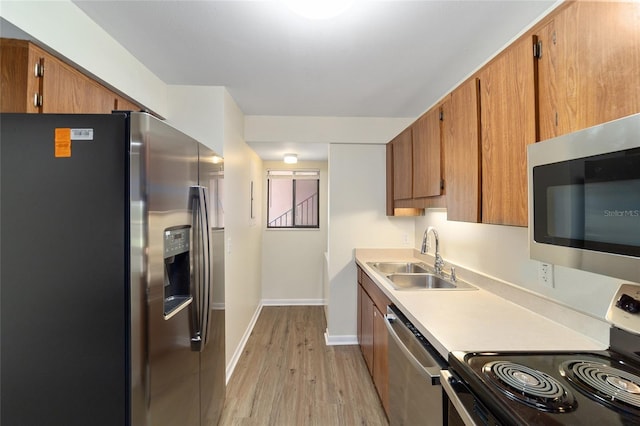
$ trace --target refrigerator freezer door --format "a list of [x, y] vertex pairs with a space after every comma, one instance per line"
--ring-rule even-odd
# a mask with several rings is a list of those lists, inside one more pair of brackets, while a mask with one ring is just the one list
[[[189, 201], [189, 188], [198, 184], [197, 142], [150, 116], [133, 113], [131, 117], [131, 149], [138, 154], [132, 156], [131, 174], [133, 186], [137, 180], [139, 188], [132, 188], [132, 211], [137, 204], [143, 212], [140, 219], [132, 218], [132, 228], [137, 220], [142, 220], [142, 241], [136, 254], [132, 246], [132, 263], [140, 254], [143, 267], [138, 277], [132, 277], [132, 282], [144, 283], [146, 295], [146, 314], [148, 350], [148, 372], [146, 376], [148, 414], [147, 421], [150, 426], [196, 426], [200, 424], [199, 389], [199, 354], [191, 350], [191, 339], [193, 331], [192, 311], [193, 303], [166, 319], [164, 314], [165, 280], [164, 236], [168, 230], [191, 225], [192, 213]], [[193, 275], [186, 274], [185, 280], [193, 280]], [[139, 199], [134, 199], [134, 194], [139, 194]], [[133, 158], [138, 159], [138, 163], [134, 164]]]
[[[1, 287], [0, 316], [1, 404], [0, 425], [129, 425], [127, 314], [128, 227], [126, 120], [124, 115], [76, 115], [0, 114], [1, 230]], [[74, 140], [69, 129], [92, 130], [92, 139]]]

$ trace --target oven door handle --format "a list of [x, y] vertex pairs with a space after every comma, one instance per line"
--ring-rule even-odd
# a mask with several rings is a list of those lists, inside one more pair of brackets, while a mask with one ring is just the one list
[[457, 413], [463, 421], [466, 426], [476, 426], [477, 424], [473, 419], [469, 412], [464, 406], [458, 397], [456, 392], [453, 386], [457, 379], [453, 377], [451, 373], [447, 370], [441, 370], [441, 384], [448, 397], [449, 401], [453, 404]]

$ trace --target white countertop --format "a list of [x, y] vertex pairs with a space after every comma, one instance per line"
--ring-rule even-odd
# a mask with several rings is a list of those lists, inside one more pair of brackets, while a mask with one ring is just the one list
[[367, 264], [367, 262], [384, 261], [422, 261], [406, 253], [395, 256], [365, 249], [356, 251], [356, 261], [381, 289], [431, 343], [445, 359], [450, 351], [460, 350], [465, 351], [517, 351], [566, 350], [585, 351], [602, 350], [607, 348], [607, 343], [599, 341], [479, 287], [475, 290], [394, 290], [385, 277]]

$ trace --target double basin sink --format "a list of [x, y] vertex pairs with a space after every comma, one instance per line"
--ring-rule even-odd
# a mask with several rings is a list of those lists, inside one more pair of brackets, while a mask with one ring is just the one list
[[421, 262], [368, 262], [367, 264], [385, 276], [395, 290], [475, 290], [476, 288], [467, 283], [442, 276], [435, 273], [432, 268]]

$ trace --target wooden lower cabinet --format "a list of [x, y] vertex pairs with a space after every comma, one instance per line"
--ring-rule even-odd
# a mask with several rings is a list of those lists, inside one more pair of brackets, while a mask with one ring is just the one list
[[[388, 416], [389, 410], [389, 380], [388, 357], [387, 353], [388, 347], [388, 336], [385, 321], [384, 314], [374, 305], [373, 312], [373, 371], [372, 376], [385, 412]], [[384, 311], [386, 313], [386, 306]]]
[[373, 375], [374, 352], [374, 342], [373, 313], [375, 309], [374, 305], [365, 290], [361, 287], [359, 287], [361, 294], [361, 305], [360, 309], [361, 315], [361, 336], [359, 342], [362, 353], [370, 373]]
[[388, 345], [388, 339], [384, 316], [387, 307], [391, 302], [370, 278], [358, 266], [358, 275], [361, 279], [358, 286], [358, 340], [362, 353], [384, 409], [388, 416], [389, 410], [389, 392], [388, 359], [387, 351]]

